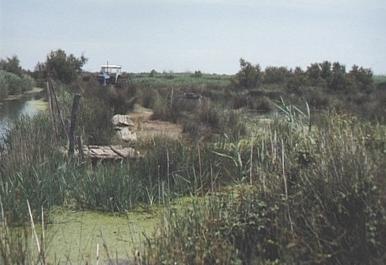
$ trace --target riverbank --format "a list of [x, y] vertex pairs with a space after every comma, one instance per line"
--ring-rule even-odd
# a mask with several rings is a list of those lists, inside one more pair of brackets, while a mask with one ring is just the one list
[[36, 96], [42, 93], [44, 90], [43, 88], [35, 87], [33, 89], [25, 92], [21, 94], [15, 95], [9, 95], [5, 98], [1, 100], [0, 99], [0, 104], [5, 101], [9, 101], [20, 100], [24, 98], [28, 98]]
[[34, 89], [25, 93], [21, 95], [7, 97], [5, 100], [0, 101], [0, 138], [2, 138], [4, 134], [10, 127], [16, 119], [18, 119], [22, 115], [32, 117], [39, 113], [47, 110], [48, 106], [48, 102], [44, 100], [42, 93], [45, 91], [41, 88], [34, 88]]

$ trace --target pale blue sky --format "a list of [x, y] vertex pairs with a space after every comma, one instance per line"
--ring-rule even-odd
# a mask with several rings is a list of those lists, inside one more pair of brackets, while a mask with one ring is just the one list
[[242, 57], [254, 63], [259, 63], [264, 67], [270, 65], [300, 66], [304, 67], [310, 63], [324, 60], [339, 61], [349, 66], [357, 64], [372, 68], [376, 73], [386, 73], [386, 0], [380, 0], [255, 0], [241, 0], [237, 1], [219, 0], [65, 0], [0, 0], [0, 58], [18, 55], [24, 67], [32, 69], [38, 61], [44, 61], [46, 54], [51, 50], [61, 48], [76, 55], [84, 54], [90, 59], [84, 69], [96, 71], [100, 64], [107, 62], [122, 65], [127, 72], [149, 71], [153, 69], [160, 71], [188, 71], [201, 70], [206, 72], [233, 73], [239, 69], [238, 60]]

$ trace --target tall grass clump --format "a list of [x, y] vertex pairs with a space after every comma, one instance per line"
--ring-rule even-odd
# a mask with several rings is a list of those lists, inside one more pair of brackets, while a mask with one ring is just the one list
[[[22, 265], [27, 264], [33, 264], [42, 265], [49, 264], [47, 262], [46, 249], [45, 224], [43, 219], [37, 230], [28, 202], [26, 202], [30, 210], [25, 214], [30, 216], [30, 226], [25, 224], [19, 227], [14, 227], [9, 225], [7, 218], [4, 213], [6, 212], [0, 200], [0, 206], [1, 210], [0, 217], [0, 264], [9, 265], [18, 264]], [[43, 208], [41, 208], [42, 212], [41, 213], [43, 217]]]
[[277, 247], [272, 239], [274, 239], [276, 227], [270, 223], [275, 220], [278, 209], [269, 207], [262, 201], [257, 198], [253, 187], [246, 186], [240, 188], [239, 192], [233, 192], [212, 196], [206, 199], [197, 199], [188, 207], [181, 208], [177, 207], [168, 207], [163, 217], [156, 236], [145, 241], [145, 251], [144, 256], [146, 264], [270, 264], [263, 262], [267, 259], [274, 258], [277, 254]]
[[58, 148], [61, 143], [57, 139], [52, 129], [52, 125], [47, 114], [40, 114], [32, 118], [23, 116], [16, 120], [4, 137], [4, 141], [0, 158], [1, 163], [0, 174], [0, 197], [6, 211], [5, 215], [10, 222], [17, 221], [22, 221], [25, 216], [26, 210], [26, 206], [25, 201], [30, 200], [32, 209], [39, 209], [50, 205], [59, 203], [61, 197], [63, 193], [60, 189], [60, 181], [56, 177], [56, 169], [63, 161], [63, 157]]
[[233, 181], [237, 167], [228, 163], [228, 159], [220, 156], [212, 152], [213, 148], [219, 152], [224, 152], [223, 147], [210, 145], [206, 146], [193, 145], [164, 137], [157, 137], [146, 143], [141, 144], [137, 147], [146, 150], [144, 157], [139, 160], [131, 160], [112, 163], [97, 163], [92, 169], [90, 164], [68, 164], [58, 169], [58, 178], [64, 180], [71, 199], [77, 206], [83, 209], [94, 209], [115, 212], [124, 212], [140, 205], [163, 204], [175, 198], [192, 194], [204, 194], [210, 190], [217, 189], [218, 185]]
[[105, 100], [95, 97], [87, 98], [83, 97], [82, 99], [80, 112], [79, 123], [79, 135], [82, 135], [84, 140], [86, 144], [106, 145], [111, 143], [112, 136], [114, 135], [114, 132], [111, 120], [114, 114], [113, 110], [109, 104]]
[[27, 229], [19, 229], [21, 230], [12, 229], [8, 226], [7, 222], [3, 215], [0, 226], [0, 264], [8, 265], [15, 264], [28, 264], [32, 259], [29, 236]]

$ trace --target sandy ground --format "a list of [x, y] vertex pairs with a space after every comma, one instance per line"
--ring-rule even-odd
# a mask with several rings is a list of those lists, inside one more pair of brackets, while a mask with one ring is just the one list
[[152, 138], [156, 136], [165, 136], [176, 139], [181, 138], [183, 129], [181, 125], [165, 121], [155, 120], [150, 120], [153, 113], [151, 109], [147, 109], [137, 105], [134, 108], [133, 112], [129, 113], [130, 118], [131, 118], [135, 125], [135, 130], [137, 134], [138, 139], [145, 139]]

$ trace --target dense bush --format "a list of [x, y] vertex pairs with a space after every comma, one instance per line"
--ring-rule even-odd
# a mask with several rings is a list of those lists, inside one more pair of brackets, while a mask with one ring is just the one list
[[82, 98], [79, 123], [79, 127], [82, 131], [80, 132], [86, 140], [85, 144], [94, 144], [105, 145], [111, 143], [111, 139], [114, 133], [111, 121], [114, 113], [112, 108], [106, 101], [101, 99], [97, 97], [92, 97], [90, 98]]
[[0, 99], [6, 98], [8, 95], [9, 91], [9, 83], [6, 77], [7, 73], [7, 72], [0, 70]]
[[289, 70], [285, 67], [267, 67], [264, 72], [264, 80], [263, 78], [264, 83], [280, 83], [285, 83], [289, 77], [291, 75], [290, 74]]
[[233, 80], [234, 84], [240, 87], [245, 88], [254, 88], [258, 86], [261, 83], [262, 79], [262, 75], [261, 70], [259, 65], [253, 65], [243, 59], [240, 59], [240, 68], [241, 68]]
[[0, 60], [0, 70], [6, 71], [7, 72], [12, 73], [20, 77], [22, 76], [23, 72], [23, 70], [20, 65], [20, 62], [17, 56], [13, 56], [13, 57], [5, 59]]
[[273, 240], [275, 227], [269, 225], [274, 219], [276, 208], [268, 208], [264, 202], [258, 199], [254, 189], [242, 187], [240, 191], [232, 196], [232, 191], [228, 195], [214, 196], [206, 201], [198, 200], [193, 202], [191, 206], [178, 209], [169, 208], [160, 227], [158, 236], [153, 241], [149, 240], [146, 246], [145, 259], [145, 264], [259, 264], [255, 259], [259, 254], [262, 261], [271, 256], [273, 260], [277, 254], [277, 247]]
[[52, 77], [66, 84], [68, 84], [76, 80], [82, 70], [83, 65], [87, 62], [87, 58], [82, 55], [80, 58], [75, 57], [73, 54], [67, 55], [64, 50], [59, 49], [51, 52], [47, 55], [46, 62], [42, 64], [38, 64], [35, 70], [42, 72], [44, 76], [48, 74]]
[[0, 71], [0, 98], [4, 98], [8, 96], [9, 95], [17, 95], [29, 90], [32, 90], [34, 86], [34, 81], [31, 77], [27, 75], [22, 75], [20, 78], [18, 75], [8, 72], [1, 70]]
[[195, 71], [192, 75], [192, 77], [199, 78], [201, 78], [203, 76], [201, 71], [197, 70], [199, 71]]

